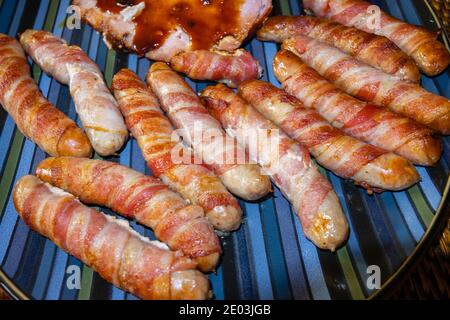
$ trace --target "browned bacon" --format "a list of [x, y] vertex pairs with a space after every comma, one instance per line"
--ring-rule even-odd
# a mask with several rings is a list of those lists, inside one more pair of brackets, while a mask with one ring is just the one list
[[205, 217], [202, 209], [197, 206], [189, 205], [177, 194], [169, 190], [169, 188], [158, 179], [144, 175], [126, 167], [110, 162], [98, 160], [82, 159], [67, 157], [49, 158], [40, 163], [35, 174], [41, 179], [76, 196], [84, 203], [109, 207], [114, 211], [153, 229], [157, 238], [166, 243], [174, 250], [180, 250], [187, 256], [197, 261], [201, 270], [206, 271], [214, 270], [221, 252], [220, 243], [212, 227]]
[[[191, 155], [192, 151], [184, 147], [171, 124], [162, 111], [155, 95], [137, 75], [128, 69], [122, 69], [113, 78], [113, 90], [130, 131], [137, 140], [144, 157], [153, 173], [189, 201], [202, 207], [208, 218], [216, 229], [226, 232], [238, 229], [241, 223], [242, 211], [237, 201], [225, 188], [218, 177], [206, 167], [196, 163]], [[183, 159], [186, 154], [188, 159]]]
[[446, 98], [430, 93], [418, 85], [404, 81], [385, 73], [357, 60], [341, 51], [324, 43], [305, 36], [298, 36], [284, 41], [283, 48], [295, 53], [306, 63], [346, 92], [366, 101], [387, 107], [396, 112], [411, 118], [420, 123], [427, 125], [443, 134], [450, 134], [450, 101]]
[[438, 33], [429, 31], [421, 27], [409, 24], [393, 17], [375, 7], [369, 2], [358, 0], [303, 0], [303, 4], [305, 8], [312, 11], [318, 16], [328, 18], [350, 27], [355, 27], [364, 31], [386, 37], [392, 41], [405, 52], [413, 58], [422, 71], [431, 76], [437, 75], [445, 70], [450, 63], [450, 55], [447, 49], [437, 39]]
[[195, 269], [196, 263], [177, 252], [170, 251], [164, 244], [156, 241], [152, 242], [133, 231], [128, 224], [89, 208], [80, 203], [74, 196], [54, 187], [49, 186], [33, 176], [25, 176], [18, 181], [13, 192], [14, 205], [17, 211], [26, 224], [35, 231], [48, 238], [65, 251], [79, 259], [91, 267], [109, 282], [144, 299], [206, 299], [210, 296], [208, 279]]
[[86, 135], [75, 123], [44, 98], [30, 75], [30, 70], [23, 49], [16, 40], [6, 35], [0, 34], [0, 103], [13, 119], [20, 131], [34, 142], [43, 150], [53, 156], [65, 155], [69, 156], [89, 157], [92, 153], [92, 148]]
[[387, 38], [362, 31], [353, 27], [348, 27], [332, 21], [309, 16], [276, 16], [267, 20], [262, 29], [259, 30], [257, 34], [259, 40], [268, 41], [274, 41], [280, 43], [289, 38], [299, 35], [308, 36], [336, 47], [359, 60], [371, 65], [387, 73], [394, 75], [403, 80], [414, 82], [419, 82], [420, 78], [420, 73], [414, 61], [392, 42]]
[[171, 66], [177, 71], [184, 73], [190, 78], [200, 80], [211, 80], [225, 83], [231, 87], [236, 87], [241, 83], [247, 80], [258, 79], [262, 76], [262, 69], [258, 61], [247, 51], [240, 49], [233, 52], [200, 50], [181, 53], [171, 59]]
[[209, 110], [214, 117], [220, 120], [222, 124], [240, 143], [249, 147], [250, 131], [255, 130], [261, 130], [266, 133], [267, 141], [258, 135], [257, 153], [249, 152], [254, 161], [258, 161], [287, 198], [293, 205], [307, 237], [319, 247], [333, 251], [346, 240], [348, 232], [348, 225], [339, 203], [338, 199], [327, 179], [320, 173], [311, 159], [307, 149], [298, 144], [288, 137], [272, 123], [266, 119], [230, 89], [222, 85], [208, 87], [201, 93]]
[[196, 94], [184, 80], [164, 63], [154, 63], [147, 76], [147, 81], [160, 100], [162, 107], [177, 128], [182, 130], [183, 138], [189, 143], [200, 158], [206, 164], [219, 176], [226, 187], [233, 193], [247, 200], [258, 200], [269, 192], [271, 187], [270, 180], [260, 173], [260, 166], [246, 163], [246, 152], [236, 142], [225, 133], [219, 122], [210, 115]]
[[419, 165], [434, 165], [440, 158], [442, 147], [440, 140], [434, 136], [432, 130], [409, 119], [392, 112], [385, 108], [363, 102], [347, 94], [323, 78], [313, 69], [304, 64], [297, 56], [288, 51], [281, 51], [276, 54], [274, 61], [274, 73], [286, 91], [303, 102], [306, 107], [316, 109], [328, 122], [350, 135], [384, 149], [398, 154]]
[[260, 112], [270, 120], [281, 127], [289, 136], [308, 148], [310, 152], [320, 164], [343, 178], [354, 180], [356, 184], [366, 187], [369, 191], [373, 189], [392, 190], [396, 191], [407, 188], [419, 181], [419, 176], [413, 165], [403, 158], [399, 156], [358, 140], [333, 127], [314, 110], [305, 108], [301, 102], [294, 97], [268, 83], [260, 81], [250, 81], [241, 85], [239, 91], [242, 96]]

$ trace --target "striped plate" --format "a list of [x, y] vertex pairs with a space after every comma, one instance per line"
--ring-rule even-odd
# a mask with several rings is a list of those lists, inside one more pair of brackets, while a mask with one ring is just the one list
[[[386, 287], [415, 256], [444, 214], [439, 202], [446, 196], [450, 161], [450, 139], [446, 137], [443, 157], [435, 168], [418, 168], [422, 178], [421, 183], [404, 192], [368, 196], [364, 191], [324, 170], [334, 187], [350, 222], [351, 232], [347, 245], [334, 254], [319, 250], [306, 240], [289, 204], [276, 188], [273, 197], [259, 203], [240, 202], [245, 212], [245, 223], [240, 230], [223, 239], [224, 256], [218, 272], [210, 277], [216, 299], [362, 299], [373, 296], [381, 291], [372, 275], [379, 270], [381, 286]], [[0, 278], [5, 288], [18, 298], [49, 299], [137, 299], [133, 296], [108, 284], [89, 268], [58, 248], [51, 242], [33, 232], [17, 217], [11, 198], [11, 190], [16, 180], [35, 170], [36, 165], [47, 156], [17, 130], [11, 118], [1, 108], [0, 118]], [[69, 0], [0, 0], [0, 32], [15, 36], [26, 28], [45, 29], [65, 38], [68, 42], [81, 46], [102, 68], [109, 82], [116, 71], [123, 67], [129, 67], [144, 77], [151, 63], [147, 60], [108, 50], [97, 33], [84, 24], [79, 31], [65, 28]], [[385, 10], [406, 21], [436, 29], [436, 21], [425, 2], [408, 0], [374, 1]], [[45, 95], [72, 118], [77, 119], [67, 86], [62, 86], [34, 67], [34, 77]], [[277, 49], [276, 45], [253, 40], [247, 47], [265, 68], [265, 79], [278, 85], [270, 66]], [[120, 157], [112, 160], [149, 174], [136, 141], [130, 141]], [[433, 80], [424, 76], [423, 84], [429, 91], [450, 95], [449, 71]], [[298, 0], [275, 0], [274, 14], [299, 14], [301, 10]], [[152, 233], [139, 225], [131, 224], [136, 230], [153, 239]], [[197, 91], [202, 90], [207, 83], [189, 82]], [[77, 286], [76, 275], [81, 277]]]

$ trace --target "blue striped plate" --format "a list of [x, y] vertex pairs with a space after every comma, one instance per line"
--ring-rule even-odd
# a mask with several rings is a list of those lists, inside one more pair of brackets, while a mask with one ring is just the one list
[[[364, 191], [326, 171], [323, 171], [332, 182], [350, 222], [351, 234], [347, 244], [336, 253], [322, 251], [306, 240], [289, 204], [276, 188], [272, 197], [258, 203], [240, 202], [245, 212], [245, 222], [241, 229], [223, 239], [224, 255], [221, 265], [216, 274], [210, 276], [216, 299], [365, 299], [385, 292], [425, 246], [448, 210], [443, 210], [443, 199], [447, 196], [450, 159], [450, 139], [445, 137], [443, 157], [435, 168], [418, 168], [422, 178], [421, 183], [404, 192], [368, 196]], [[133, 296], [110, 285], [82, 263], [59, 249], [51, 242], [29, 230], [19, 218], [12, 203], [11, 190], [17, 179], [35, 170], [36, 165], [47, 156], [18, 131], [10, 117], [0, 109], [0, 278], [5, 288], [17, 298], [54, 299], [137, 299]], [[109, 83], [115, 71], [128, 66], [143, 78], [150, 65], [150, 61], [107, 49], [96, 32], [84, 24], [80, 30], [70, 30], [64, 26], [70, 0], [0, 0], [0, 32], [15, 36], [26, 28], [44, 29], [64, 38], [70, 43], [81, 46], [102, 68]], [[373, 1], [393, 15], [412, 23], [436, 29], [436, 19], [425, 2], [408, 0]], [[48, 99], [71, 117], [77, 119], [68, 88], [57, 83], [34, 66], [33, 76]], [[246, 46], [265, 68], [265, 79], [278, 85], [270, 66], [277, 49], [276, 45], [253, 40]], [[136, 142], [131, 140], [119, 157], [112, 160], [149, 174]], [[450, 96], [450, 71], [436, 78], [422, 77], [425, 88], [438, 94]], [[274, 1], [274, 14], [298, 14], [302, 11], [298, 0]], [[151, 238], [153, 233], [139, 225], [131, 224], [137, 231]], [[207, 83], [189, 82], [199, 92]], [[377, 275], [383, 288], [379, 290]]]

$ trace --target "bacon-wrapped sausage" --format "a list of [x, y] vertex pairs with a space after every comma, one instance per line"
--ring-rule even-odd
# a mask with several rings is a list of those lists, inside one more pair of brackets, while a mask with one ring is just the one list
[[73, 98], [77, 112], [95, 151], [102, 156], [114, 155], [123, 145], [128, 137], [128, 132], [116, 102], [109, 90], [98, 67], [80, 47], [67, 45], [64, 40], [44, 31], [27, 30], [21, 36], [20, 40], [22, 45], [35, 62], [47, 73], [63, 84], [69, 85], [71, 94]]
[[216, 229], [227, 232], [237, 229], [241, 225], [242, 211], [236, 199], [229, 193], [216, 175], [204, 166], [196, 164], [192, 161], [186, 162], [176, 161], [175, 157], [184, 154], [188, 154], [193, 150], [187, 150], [179, 140], [171, 124], [162, 111], [155, 95], [137, 75], [128, 69], [122, 69], [113, 78], [113, 90], [130, 131], [137, 140], [146, 161], [154, 174], [192, 203], [201, 206], [205, 211], [206, 215]]
[[299, 35], [307, 36], [332, 45], [351, 55], [357, 59], [373, 66], [387, 73], [394, 75], [400, 79], [415, 82], [420, 82], [420, 73], [414, 61], [391, 41], [384, 37], [371, 34], [352, 27], [347, 27], [336, 22], [309, 16], [277, 16], [270, 18], [258, 32], [258, 39], [264, 41], [274, 41], [280, 43], [292, 37]]
[[193, 261], [177, 252], [170, 251], [164, 244], [156, 241], [150, 241], [133, 231], [127, 223], [103, 214], [80, 203], [74, 196], [54, 187], [49, 186], [33, 176], [25, 176], [18, 181], [13, 192], [14, 205], [17, 211], [26, 224], [32, 229], [53, 241], [56, 245], [85, 263], [91, 267], [109, 282], [144, 299], [206, 299], [210, 296], [209, 283], [206, 277], [195, 269], [196, 265]]
[[239, 88], [239, 92], [243, 98], [266, 117], [277, 125], [291, 137], [307, 148], [320, 164], [343, 178], [354, 180], [356, 184], [363, 186], [369, 190], [401, 190], [409, 187], [419, 181], [419, 176], [413, 165], [403, 158], [399, 156], [358, 140], [345, 134], [338, 129], [333, 127], [314, 110], [305, 108], [301, 102], [294, 97], [268, 83], [254, 80], [244, 83]]
[[164, 63], [154, 63], [147, 76], [147, 80], [160, 100], [162, 107], [167, 113], [175, 127], [183, 130], [183, 137], [193, 148], [199, 157], [219, 176], [226, 187], [233, 193], [247, 200], [256, 200], [261, 198], [269, 192], [271, 187], [270, 179], [260, 173], [261, 168], [254, 164], [245, 164], [245, 151], [231, 138], [224, 132], [219, 122], [210, 115], [198, 97], [181, 77]]
[[305, 36], [298, 36], [287, 40], [283, 44], [283, 48], [291, 51], [298, 55], [303, 61], [345, 91], [363, 100], [387, 107], [400, 114], [407, 116], [436, 130], [443, 134], [450, 134], [450, 101], [446, 98], [430, 93], [418, 85], [404, 81], [376, 69], [364, 63], [359, 61], [337, 49], [324, 43]]
[[187, 74], [190, 78], [200, 80], [210, 80], [222, 82], [233, 88], [238, 86], [241, 83], [247, 80], [258, 79], [262, 76], [262, 69], [258, 61], [247, 51], [240, 49], [232, 52], [200, 50], [196, 51], [180, 53], [171, 59], [171, 65], [174, 70]]
[[84, 157], [89, 157], [92, 153], [92, 148], [86, 135], [73, 121], [44, 98], [30, 75], [30, 69], [23, 50], [18, 41], [4, 34], [0, 34], [0, 103], [13, 119], [20, 131], [34, 142], [43, 150], [52, 156], [65, 155]]
[[366, 103], [358, 100], [342, 91], [319, 75], [315, 70], [307, 66], [295, 55], [288, 51], [281, 51], [276, 54], [274, 61], [274, 73], [286, 91], [300, 100], [306, 107], [316, 109], [328, 122], [350, 135], [384, 149], [398, 154], [419, 165], [432, 166], [439, 160], [442, 150], [442, 142], [433, 136], [432, 130], [409, 119], [392, 112], [385, 108]]
[[254, 161], [258, 161], [270, 176], [290, 202], [291, 201], [300, 220], [306, 236], [314, 242], [318, 247], [333, 251], [346, 240], [348, 232], [348, 226], [346, 218], [343, 213], [336, 195], [327, 179], [321, 174], [311, 159], [307, 149], [298, 144], [288, 137], [272, 123], [266, 119], [230, 89], [222, 85], [218, 85], [214, 87], [207, 87], [202, 93], [206, 104], [212, 115], [221, 121], [222, 125], [242, 144], [244, 144], [249, 148], [248, 140], [252, 130], [262, 130], [266, 132], [266, 136], [259, 139], [256, 145], [251, 147], [256, 149], [257, 153], [248, 152]]
[[304, 8], [312, 11], [318, 16], [328, 18], [350, 27], [353, 27], [388, 38], [405, 52], [412, 57], [423, 72], [430, 76], [436, 75], [444, 71], [450, 63], [450, 54], [443, 44], [437, 40], [438, 32], [431, 32], [421, 27], [409, 24], [399, 20], [376, 8], [369, 2], [358, 0], [303, 0]]
[[128, 218], [135, 219], [142, 224], [153, 229], [157, 238], [166, 243], [174, 250], [180, 250], [187, 256], [197, 261], [202, 271], [209, 271], [214, 269], [218, 261], [221, 251], [220, 243], [212, 227], [205, 217], [202, 209], [197, 206], [189, 205], [177, 194], [169, 190], [169, 188], [158, 179], [144, 175], [131, 169], [112, 162], [68, 157], [49, 158], [41, 162], [37, 169], [36, 174], [40, 179], [66, 191], [78, 197], [84, 203], [109, 207], [114, 211]]

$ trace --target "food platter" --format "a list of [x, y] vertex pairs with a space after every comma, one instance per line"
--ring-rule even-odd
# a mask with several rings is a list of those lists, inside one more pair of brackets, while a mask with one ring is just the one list
[[[363, 190], [323, 169], [333, 186], [350, 223], [350, 236], [347, 244], [335, 253], [320, 250], [305, 238], [287, 200], [275, 189], [273, 195], [256, 202], [239, 201], [245, 212], [245, 222], [239, 231], [222, 237], [224, 253], [218, 271], [209, 276], [216, 299], [361, 299], [382, 296], [388, 293], [438, 232], [449, 213], [449, 192], [450, 140], [443, 137], [444, 149], [440, 162], [433, 168], [417, 168], [423, 180], [417, 185], [403, 192], [386, 192], [370, 196]], [[24, 175], [34, 172], [37, 165], [47, 155], [23, 136], [2, 108], [0, 114], [0, 283], [14, 297], [20, 299], [63, 299], [68, 300], [101, 299], [136, 299], [136, 297], [112, 286], [78, 260], [59, 249], [50, 241], [31, 231], [19, 218], [13, 206], [11, 192], [16, 181]], [[100, 66], [109, 84], [114, 74], [123, 67], [128, 67], [144, 78], [150, 64], [149, 60], [108, 49], [98, 34], [83, 23], [80, 30], [66, 28], [67, 7], [71, 4], [69, 0], [51, 0], [32, 1], [0, 0], [0, 32], [14, 36], [28, 28], [47, 30], [83, 48]], [[426, 1], [372, 1], [391, 14], [411, 23], [437, 30], [440, 24]], [[78, 120], [67, 87], [61, 85], [34, 66], [33, 75], [45, 96], [73, 119]], [[259, 61], [264, 69], [264, 79], [278, 86], [271, 65], [278, 46], [260, 42], [254, 39], [245, 46]], [[135, 140], [130, 140], [118, 157], [108, 159], [150, 175]], [[428, 90], [450, 98], [449, 70], [435, 78], [422, 77], [422, 85]], [[274, 14], [298, 14], [302, 11], [297, 0], [274, 1]], [[68, 280], [79, 269], [81, 279], [79, 289], [68, 285]], [[148, 237], [155, 238], [151, 231], [133, 222], [133, 228]], [[207, 83], [188, 80], [189, 84], [198, 92], [205, 88]], [[379, 270], [380, 283], [374, 278]], [[441, 38], [449, 45], [444, 32]], [[114, 214], [102, 207], [103, 212]]]

